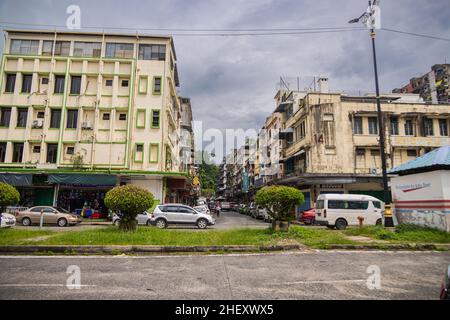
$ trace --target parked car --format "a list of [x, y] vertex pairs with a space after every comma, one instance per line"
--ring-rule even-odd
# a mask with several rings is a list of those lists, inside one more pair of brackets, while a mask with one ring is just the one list
[[229, 202], [222, 201], [221, 203], [220, 201], [221, 210], [225, 211], [229, 211], [232, 210], [231, 203]]
[[183, 224], [196, 225], [200, 229], [206, 229], [207, 227], [215, 224], [215, 219], [211, 215], [199, 212], [190, 207], [185, 205], [174, 204], [157, 205], [150, 220], [150, 223], [161, 229], [163, 229], [172, 224]]
[[256, 206], [253, 210], [251, 215], [252, 215], [253, 218], [260, 219], [264, 219], [268, 216], [266, 211], [267, 210], [260, 206]]
[[315, 208], [310, 208], [304, 211], [303, 211], [299, 214], [298, 221], [302, 222], [306, 225], [311, 225], [315, 223], [315, 216], [316, 212]]
[[237, 211], [238, 211], [239, 207], [239, 204], [235, 202], [230, 202], [230, 210]]
[[247, 214], [251, 216], [253, 216], [256, 210], [256, 204], [253, 202], [251, 202], [249, 206]]
[[447, 268], [443, 281], [441, 286], [440, 297], [441, 300], [450, 300], [450, 264]]
[[211, 214], [211, 212], [207, 205], [203, 205], [199, 206], [193, 207], [193, 209], [201, 213], [207, 214]]
[[[141, 214], [138, 214], [136, 218], [138, 225], [150, 225], [150, 223], [151, 213], [150, 213], [146, 211]], [[114, 214], [112, 220], [113, 225], [118, 225], [120, 221], [121, 217], [120, 214]]]
[[324, 225], [330, 228], [335, 228], [341, 230], [345, 229], [348, 226], [355, 226], [359, 225], [359, 218], [364, 217], [363, 225], [381, 225], [383, 221], [382, 220], [384, 207], [384, 203], [374, 197], [366, 195], [350, 194], [322, 194], [317, 197], [315, 220], [317, 224]]
[[65, 227], [71, 225], [75, 225], [81, 223], [83, 219], [79, 216], [71, 213], [64, 209], [60, 207], [48, 206], [36, 206], [20, 212], [16, 215], [16, 220], [24, 226], [30, 226], [33, 224], [39, 224], [41, 217], [41, 211], [43, 211], [43, 224], [54, 224], [60, 227]]
[[16, 217], [15, 219], [14, 215], [7, 213], [2, 213], [0, 216], [1, 221], [0, 222], [0, 228], [6, 228], [15, 226], [16, 222]]

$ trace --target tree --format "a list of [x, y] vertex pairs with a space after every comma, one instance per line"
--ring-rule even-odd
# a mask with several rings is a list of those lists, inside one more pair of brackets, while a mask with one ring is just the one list
[[0, 183], [0, 214], [5, 211], [5, 210], [7, 206], [17, 204], [20, 200], [20, 195], [16, 188], [8, 184], [4, 183]]
[[304, 197], [302, 192], [295, 188], [284, 186], [278, 186], [267, 186], [257, 191], [255, 198], [256, 203], [266, 209], [268, 214], [273, 218], [272, 228], [275, 230], [280, 230], [287, 231], [289, 227], [289, 222], [295, 218], [295, 206], [304, 203]]
[[154, 197], [152, 193], [135, 185], [125, 185], [123, 186], [118, 186], [107, 192], [104, 200], [105, 204], [110, 210], [114, 211], [120, 215], [119, 229], [123, 231], [136, 231], [137, 222], [136, 219], [137, 215], [152, 207], [154, 201]]
[[212, 189], [215, 193], [217, 189], [217, 182], [219, 174], [219, 167], [213, 163], [213, 161], [207, 152], [200, 153], [200, 151], [197, 151], [197, 158], [201, 157], [202, 162], [199, 166], [199, 176], [202, 189]]

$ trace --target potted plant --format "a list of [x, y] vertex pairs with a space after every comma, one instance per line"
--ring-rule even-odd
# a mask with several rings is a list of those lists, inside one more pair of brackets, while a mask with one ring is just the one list
[[273, 185], [275, 186], [267, 186], [260, 189], [256, 194], [255, 199], [256, 203], [266, 209], [268, 214], [272, 219], [272, 229], [276, 231], [288, 231], [290, 222], [295, 219], [295, 206], [304, 203], [304, 197], [301, 191], [293, 187]]
[[137, 223], [136, 219], [137, 215], [152, 207], [154, 199], [153, 193], [134, 185], [125, 185], [123, 186], [118, 186], [107, 192], [104, 201], [106, 206], [111, 210], [115, 212], [120, 212], [121, 216], [119, 223], [119, 229], [126, 232], [131, 231], [136, 231]]

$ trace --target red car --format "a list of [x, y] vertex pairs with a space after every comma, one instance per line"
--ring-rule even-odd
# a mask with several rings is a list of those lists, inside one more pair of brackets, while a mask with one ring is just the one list
[[301, 212], [298, 218], [299, 221], [304, 223], [306, 225], [310, 225], [314, 224], [315, 220], [315, 208], [311, 208], [302, 212]]

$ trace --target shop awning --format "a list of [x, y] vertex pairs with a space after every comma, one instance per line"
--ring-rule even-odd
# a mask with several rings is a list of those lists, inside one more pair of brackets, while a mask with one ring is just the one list
[[0, 182], [6, 183], [16, 187], [22, 187], [31, 186], [32, 184], [32, 174], [23, 174], [7, 173], [3, 173], [1, 174], [0, 175]]
[[113, 186], [117, 184], [117, 177], [114, 175], [90, 174], [48, 174], [48, 182], [58, 184], [81, 185], [99, 185], [106, 186], [104, 185]]

